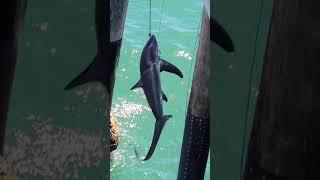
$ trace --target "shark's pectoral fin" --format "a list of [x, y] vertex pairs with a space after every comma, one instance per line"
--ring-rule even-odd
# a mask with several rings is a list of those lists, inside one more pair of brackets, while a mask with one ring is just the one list
[[141, 78], [130, 90], [132, 90], [136, 88], [142, 87], [143, 85], [142, 80], [141, 82]]
[[164, 92], [162, 90], [162, 97], [165, 102], [168, 102], [168, 99]]
[[175, 66], [169, 62], [162, 59], [160, 59], [160, 72], [165, 71], [178, 75], [181, 78], [183, 78], [183, 75], [179, 69]]
[[229, 52], [233, 52], [234, 50], [234, 46], [233, 42], [231, 38], [224, 28], [213, 18], [211, 16], [210, 21], [210, 40], [211, 40], [217, 44], [221, 47], [226, 51]]
[[101, 65], [99, 62], [100, 60], [98, 56], [96, 56], [91, 64], [81, 73], [68, 84], [64, 89], [67, 90], [71, 89], [75, 87], [92, 81], [96, 81], [100, 82], [105, 85], [108, 90], [109, 88], [109, 78], [104, 76], [107, 73], [104, 73], [106, 70], [102, 63]]

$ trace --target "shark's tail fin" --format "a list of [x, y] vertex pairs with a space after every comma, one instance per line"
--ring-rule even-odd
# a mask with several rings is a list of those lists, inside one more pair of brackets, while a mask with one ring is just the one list
[[110, 79], [106, 74], [108, 70], [108, 69], [105, 68], [111, 65], [105, 65], [102, 63], [107, 63], [107, 61], [102, 59], [101, 56], [97, 55], [94, 59], [92, 63], [81, 73], [68, 84], [64, 89], [67, 90], [71, 89], [77, 86], [82, 85], [86, 83], [95, 81], [100, 82], [104, 85], [105, 85], [107, 89], [109, 89], [110, 83], [109, 84]]
[[168, 120], [173, 117], [171, 116], [173, 115], [165, 115], [162, 120], [156, 121], [154, 132], [152, 143], [148, 152], [145, 158], [143, 159], [141, 155], [140, 155], [136, 149], [135, 147], [135, 150], [136, 158], [141, 161], [145, 161], [151, 158], [152, 155], [155, 150], [157, 144], [163, 128]]
[[233, 52], [234, 50], [234, 46], [233, 42], [231, 38], [224, 28], [213, 18], [211, 16], [210, 21], [210, 40], [211, 40], [217, 44], [221, 47], [226, 51], [229, 52]]

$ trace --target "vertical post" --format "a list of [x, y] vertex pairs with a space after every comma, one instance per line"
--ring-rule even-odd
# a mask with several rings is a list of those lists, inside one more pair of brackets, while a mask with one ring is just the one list
[[2, 25], [0, 29], [0, 155], [3, 155], [4, 148], [5, 132], [9, 107], [12, 86], [14, 78], [15, 67], [17, 59], [18, 48], [18, 44], [20, 36], [22, 30], [23, 22], [27, 4], [27, 0], [6, 0], [2, 3], [0, 13], [0, 21]]
[[[116, 71], [120, 53], [121, 45], [123, 34], [125, 24], [125, 20], [127, 12], [128, 0], [110, 0], [110, 12], [109, 21], [110, 25], [108, 30], [110, 30], [110, 57], [113, 62], [111, 63], [115, 65], [113, 72], [110, 78], [110, 87], [111, 91], [109, 95], [107, 107], [108, 116], [107, 122], [109, 122], [107, 133], [106, 144], [107, 142], [107, 151], [109, 155], [110, 153], [110, 138], [111, 138], [109, 129], [111, 128], [110, 113], [111, 109], [113, 92], [115, 80]], [[107, 164], [106, 168], [107, 174], [107, 179], [110, 179], [110, 161], [108, 161]]]
[[209, 18], [204, 9], [203, 8], [200, 36], [200, 40], [197, 53], [195, 70], [190, 95], [187, 116], [185, 122], [185, 126], [182, 147], [178, 175], [178, 180], [184, 180], [203, 179], [204, 177], [209, 151], [210, 120], [209, 115], [209, 97], [208, 90], [209, 86], [210, 70], [209, 60], [210, 58], [210, 25]]
[[114, 87], [116, 70], [119, 59], [120, 52], [123, 34], [125, 23], [126, 14], [127, 12], [128, 0], [111, 0], [110, 3], [110, 25], [109, 29], [110, 35], [110, 49], [111, 59], [115, 61], [115, 65], [114, 72], [113, 71], [110, 83], [111, 82], [110, 86], [111, 90], [109, 109], [108, 113], [109, 112], [111, 108], [112, 96]]
[[319, 69], [320, 61], [320, 10], [319, 12], [320, 5], [319, 1], [313, 0], [308, 1], [290, 0], [275, 0], [274, 5], [273, 14], [266, 53], [264, 59], [262, 78], [260, 86], [260, 91], [257, 102], [254, 123], [248, 150], [248, 156], [244, 177], [245, 180], [256, 180], [287, 179], [301, 180], [320, 179], [320, 168], [319, 164], [320, 158], [319, 154], [320, 150], [320, 84], [320, 73]]

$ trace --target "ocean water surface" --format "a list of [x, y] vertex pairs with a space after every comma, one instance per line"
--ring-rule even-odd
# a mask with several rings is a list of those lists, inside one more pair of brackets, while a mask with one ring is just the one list
[[[69, 91], [64, 90], [65, 86], [91, 63], [96, 53], [96, 43], [94, 27], [94, 1], [78, 0], [65, 0], [47, 1], [35, 0], [29, 2], [19, 48], [18, 58], [12, 92], [6, 134], [5, 162], [5, 166], [22, 179], [100, 179], [105, 176], [102, 161], [108, 159], [102, 154], [103, 148], [99, 143], [108, 124], [105, 117], [105, 95], [104, 88], [96, 83], [89, 83]], [[172, 119], [167, 123], [163, 131], [152, 159], [142, 163], [135, 160], [133, 145], [137, 145], [138, 150], [145, 156], [151, 142], [155, 120], [148, 106], [147, 102], [141, 89], [130, 91], [131, 87], [139, 80], [139, 63], [141, 51], [148, 38], [149, 1], [130, 0], [127, 15], [120, 60], [118, 65], [112, 110], [119, 122], [121, 130], [121, 141], [117, 150], [112, 154], [110, 172], [112, 180], [145, 179], [176, 179], [178, 169], [184, 126], [185, 114], [195, 60], [197, 35], [201, 17], [202, 1], [185, 0], [165, 1], [162, 9], [162, 0], [152, 1], [152, 31], [158, 39], [162, 58], [167, 60], [178, 66], [184, 75], [183, 80], [175, 75], [165, 72], [161, 73], [162, 87], [167, 96], [169, 101], [164, 104], [164, 113], [173, 115]], [[209, 179], [209, 161], [206, 172], [206, 179]], [[159, 23], [162, 10], [162, 17], [159, 35]]]
[[[145, 156], [150, 146], [153, 135], [155, 119], [148, 105], [147, 101], [141, 88], [132, 91], [128, 90], [140, 79], [139, 65], [141, 52], [148, 38], [149, 28], [149, 1], [130, 0], [128, 7], [125, 27], [120, 57], [117, 72], [112, 111], [116, 116], [120, 124], [121, 134], [120, 144], [117, 150], [112, 153], [110, 165], [111, 180], [130, 179], [150, 179], [154, 180], [158, 179], [173, 180], [177, 178], [184, 127], [185, 116], [188, 98], [191, 86], [197, 46], [200, 21], [201, 21], [202, 1], [184, 0], [169, 1], [165, 0], [162, 5], [162, 0], [152, 1], [151, 22], [151, 32], [155, 34], [157, 39], [162, 58], [174, 64], [182, 71], [185, 78], [181, 79], [176, 75], [165, 72], [161, 73], [162, 88], [168, 98], [168, 103], [163, 102], [164, 114], [170, 114], [174, 117], [168, 122], [163, 130], [156, 149], [151, 159], [145, 162], [140, 162], [136, 160], [133, 146], [136, 145], [139, 152]], [[209, 179], [210, 175], [210, 161], [208, 160], [205, 179]]]

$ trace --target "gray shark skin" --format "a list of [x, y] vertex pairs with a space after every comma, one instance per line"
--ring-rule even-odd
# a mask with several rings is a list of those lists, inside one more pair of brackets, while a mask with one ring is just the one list
[[110, 94], [112, 90], [110, 83], [113, 77], [112, 73], [113, 74], [115, 70], [117, 60], [116, 60], [119, 55], [121, 46], [122, 39], [115, 42], [110, 42], [110, 15], [107, 9], [110, 5], [108, 0], [96, 0], [95, 5], [95, 25], [97, 48], [97, 52], [95, 57], [92, 63], [79, 75], [66, 86], [64, 90], [68, 90], [80, 85], [84, 84], [88, 82], [99, 82], [103, 84], [106, 88], [108, 93]]
[[139, 154], [137, 150], [135, 149], [136, 156], [138, 160], [146, 161], [146, 160], [150, 159], [155, 149], [159, 139], [162, 130], [165, 124], [172, 116], [170, 115], [163, 115], [162, 100], [167, 101], [168, 100], [166, 96], [163, 92], [161, 87], [160, 76], [160, 71], [166, 71], [175, 74], [181, 78], [184, 78], [180, 70], [172, 64], [160, 58], [159, 54], [159, 50], [158, 46], [157, 41], [154, 35], [150, 35], [150, 37], [143, 50], [141, 55], [140, 64], [140, 72], [141, 78], [130, 90], [140, 87], [143, 89], [145, 95], [149, 105], [156, 119], [154, 133], [152, 143], [146, 157], [143, 159]]
[[26, 0], [2, 0], [0, 8], [0, 20], [1, 24], [0, 35], [0, 89], [0, 155], [3, 155], [3, 149], [5, 133], [7, 119], [7, 115], [9, 110], [9, 104], [11, 93], [12, 86], [14, 79], [14, 75], [18, 52], [18, 46], [23, 28], [25, 15], [26, 13], [28, 1]]
[[225, 51], [229, 52], [233, 52], [234, 50], [234, 45], [231, 39], [231, 38], [224, 28], [217, 22], [217, 20], [211, 17], [210, 20], [210, 40], [214, 42], [224, 49]]

